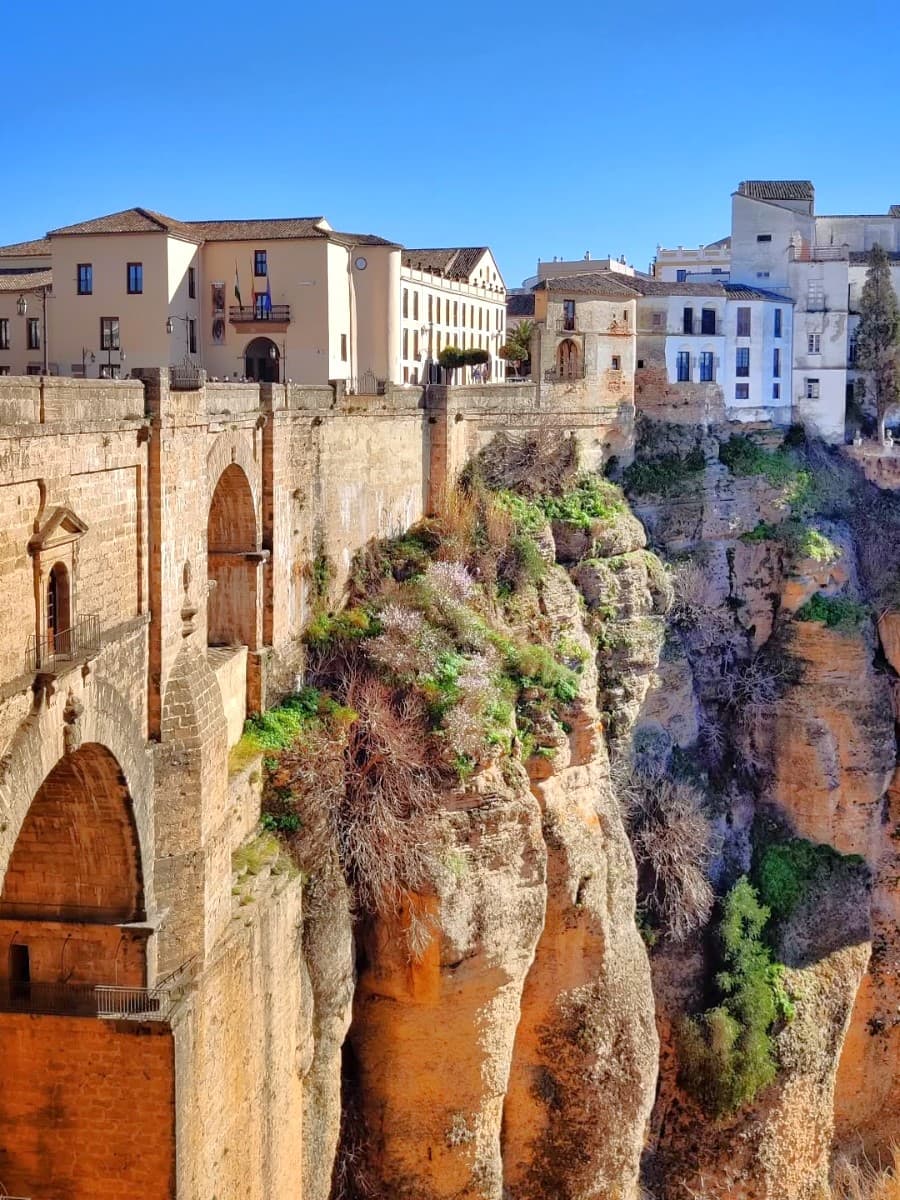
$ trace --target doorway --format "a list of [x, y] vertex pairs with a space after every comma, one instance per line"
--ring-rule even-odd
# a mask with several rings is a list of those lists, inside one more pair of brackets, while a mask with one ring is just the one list
[[260, 337], [251, 341], [246, 348], [244, 355], [245, 368], [244, 373], [248, 381], [256, 382], [267, 382], [276, 383], [280, 381], [280, 355], [277, 345], [271, 339]]

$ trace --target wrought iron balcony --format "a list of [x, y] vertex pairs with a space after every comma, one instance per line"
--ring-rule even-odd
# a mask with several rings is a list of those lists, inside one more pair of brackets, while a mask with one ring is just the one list
[[168, 1011], [168, 994], [164, 989], [81, 983], [51, 983], [31, 981], [4, 981], [0, 986], [0, 1011], [36, 1014], [93, 1017], [109, 1019], [165, 1019]]
[[89, 613], [79, 618], [71, 628], [59, 631], [47, 632], [39, 637], [33, 634], [28, 637], [25, 669], [27, 673], [43, 672], [54, 673], [85, 657], [98, 653], [100, 649], [100, 634], [99, 615]]
[[567, 333], [573, 333], [577, 331], [577, 323], [575, 317], [564, 317], [556, 318], [555, 325], [555, 331], [560, 334]]
[[544, 374], [544, 378], [545, 382], [558, 382], [562, 383], [577, 380], [583, 379], [585, 375], [584, 367], [583, 363], [560, 370], [556, 368], [545, 369]]
[[230, 306], [229, 311], [229, 320], [231, 324], [247, 324], [267, 322], [287, 324], [291, 320], [289, 303], [281, 305], [272, 305], [266, 309], [261, 306]]

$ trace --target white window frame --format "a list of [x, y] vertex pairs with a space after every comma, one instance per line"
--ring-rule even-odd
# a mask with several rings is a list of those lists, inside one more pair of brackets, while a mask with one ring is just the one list
[[820, 379], [808, 376], [805, 380], [805, 399], [820, 399]]
[[808, 333], [808, 355], [817, 355], [821, 353], [821, 333]]

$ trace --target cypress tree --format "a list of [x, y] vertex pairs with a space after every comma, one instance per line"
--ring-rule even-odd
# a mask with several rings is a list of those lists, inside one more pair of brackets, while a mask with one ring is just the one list
[[876, 244], [870, 252], [868, 269], [860, 301], [860, 319], [856, 332], [856, 368], [865, 374], [867, 386], [874, 400], [878, 423], [878, 438], [883, 443], [885, 436], [885, 418], [900, 399], [900, 370], [898, 366], [898, 351], [900, 347], [900, 307], [891, 279], [889, 258], [883, 248]]

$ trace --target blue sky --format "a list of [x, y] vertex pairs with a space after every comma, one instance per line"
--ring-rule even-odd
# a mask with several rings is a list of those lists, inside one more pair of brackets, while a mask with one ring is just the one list
[[606, 2], [394, 3], [384, 7], [354, 3], [266, 5], [229, 0], [117, 5], [89, 0], [43, 0], [8, 6], [3, 19], [4, 131], [0, 172], [0, 243], [41, 235], [49, 228], [139, 204], [185, 219], [325, 214], [336, 228], [381, 234], [409, 245], [491, 244], [509, 285], [533, 271], [536, 257], [623, 254], [644, 268], [658, 243], [689, 245], [716, 239], [729, 231], [730, 193], [742, 178], [812, 178], [820, 212], [884, 211], [900, 198], [900, 164], [895, 149], [898, 102], [893, 7], [886, 3], [816, 4]]

